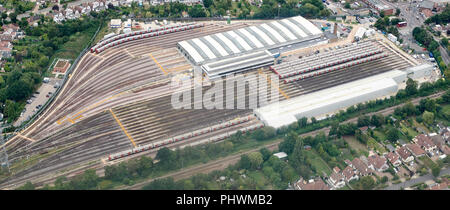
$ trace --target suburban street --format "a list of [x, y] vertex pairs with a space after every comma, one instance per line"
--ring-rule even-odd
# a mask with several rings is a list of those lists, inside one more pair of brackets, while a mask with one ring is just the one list
[[[403, 188], [404, 189], [416, 184], [421, 183], [423, 183], [428, 180], [431, 180], [435, 177], [431, 174], [426, 174], [428, 175], [421, 176], [417, 178], [406, 181], [405, 182], [389, 186], [390, 187], [385, 188], [385, 190], [399, 190]], [[450, 174], [450, 168], [447, 168], [441, 171], [439, 176]]]

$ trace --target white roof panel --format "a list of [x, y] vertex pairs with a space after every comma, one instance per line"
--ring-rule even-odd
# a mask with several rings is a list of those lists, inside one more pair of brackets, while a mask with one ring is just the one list
[[293, 34], [292, 33], [289, 29], [286, 28], [276, 21], [272, 21], [274, 22], [271, 22], [275, 27], [281, 30], [284, 34], [288, 36], [290, 40], [294, 40], [298, 38]]
[[238, 29], [238, 31], [245, 35], [250, 41], [254, 43], [257, 48], [261, 48], [265, 46], [255, 37], [246, 30], [242, 28], [240, 29]]
[[255, 26], [250, 26], [252, 27], [248, 27], [256, 33], [261, 37], [262, 37], [264, 41], [270, 45], [274, 45], [275, 43], [274, 41], [258, 28]]
[[322, 34], [322, 31], [319, 29], [313, 24], [311, 22], [300, 16], [295, 16], [297, 17], [293, 17], [292, 19], [300, 23], [305, 28], [309, 30], [313, 35]]
[[240, 53], [241, 51], [227, 38], [222, 34], [221, 33], [215, 34], [222, 42], [223, 42], [235, 53]]
[[225, 49], [216, 41], [208, 35], [208, 36], [203, 37], [210, 43], [210, 44], [216, 48], [219, 53], [223, 56], [225, 56], [229, 55]]
[[299, 34], [303, 37], [307, 37], [308, 35], [300, 28], [299, 27], [288, 20], [286, 19], [284, 19], [281, 21], [293, 29]]
[[249, 45], [245, 40], [233, 31], [228, 31], [227, 33], [232, 37], [247, 51], [254, 49], [250, 46]]
[[200, 47], [203, 52], [211, 59], [217, 58], [216, 57], [213, 52], [209, 49], [209, 47], [204, 44], [200, 39], [196, 38], [191, 40], [196, 44], [196, 45]]
[[262, 24], [261, 27], [263, 27], [265, 29], [275, 37], [278, 41], [282, 43], [286, 42], [286, 41], [278, 32], [268, 25], [266, 24]]
[[180, 46], [184, 48], [194, 60], [196, 62], [200, 62], [204, 61], [204, 60], [200, 54], [187, 42], [185, 41], [181, 41], [183, 42], [179, 42]]

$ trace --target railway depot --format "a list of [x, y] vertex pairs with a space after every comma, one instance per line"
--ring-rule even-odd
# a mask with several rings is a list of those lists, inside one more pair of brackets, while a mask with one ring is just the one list
[[[407, 76], [424, 81], [429, 79], [430, 66], [416, 66], [389, 45], [374, 39], [341, 44], [340, 48], [325, 51], [320, 47], [327, 48], [328, 40], [319, 28], [302, 17], [298, 16], [264, 23], [252, 22], [240, 22], [229, 24], [217, 22], [193, 22], [179, 23], [112, 36], [96, 44], [76, 65], [69, 79], [58, 96], [40, 118], [20, 135], [36, 140], [32, 142], [18, 136], [8, 141], [6, 148], [11, 161], [16, 161], [29, 155], [65, 147], [61, 152], [39, 162], [19, 173], [24, 178], [37, 175], [51, 169], [63, 169], [70, 164], [80, 164], [95, 159], [106, 158], [114, 161], [133, 154], [152, 152], [163, 146], [173, 149], [203, 143], [220, 141], [239, 131], [249, 132], [264, 126], [281, 127], [302, 117], [317, 117], [332, 113], [357, 103], [389, 96], [401, 88]], [[224, 76], [233, 75], [257, 75], [274, 76], [280, 78], [279, 84], [267, 83], [270, 88], [280, 93], [280, 102], [252, 109], [247, 106], [243, 109], [174, 109], [171, 104], [171, 95], [176, 91], [171, 85], [172, 78], [202, 83], [202, 94], [213, 88], [210, 81], [227, 83]], [[245, 84], [234, 86], [234, 99], [247, 101], [256, 94]], [[300, 56], [295, 54], [286, 58], [279, 52], [280, 48], [293, 50], [311, 49], [311, 53]], [[194, 81], [193, 71], [200, 71], [205, 76], [199, 81]]]

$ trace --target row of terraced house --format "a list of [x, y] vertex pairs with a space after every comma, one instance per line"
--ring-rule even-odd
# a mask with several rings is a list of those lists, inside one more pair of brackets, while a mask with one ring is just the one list
[[395, 169], [403, 164], [407, 167], [413, 164], [415, 159], [423, 156], [444, 158], [448, 155], [450, 155], [449, 141], [450, 133], [450, 128], [439, 125], [439, 133], [420, 134], [413, 138], [412, 143], [409, 143], [399, 146], [392, 151], [380, 155], [378, 154], [372, 154], [367, 157], [355, 158], [351, 161], [349, 160], [345, 160], [346, 167], [342, 170], [338, 167], [334, 167], [331, 174], [323, 180], [319, 177], [307, 181], [302, 178], [294, 184], [294, 189], [301, 190], [330, 190], [342, 188], [348, 183], [353, 180], [357, 180], [361, 177], [368, 176], [378, 172], [384, 172], [392, 166]]

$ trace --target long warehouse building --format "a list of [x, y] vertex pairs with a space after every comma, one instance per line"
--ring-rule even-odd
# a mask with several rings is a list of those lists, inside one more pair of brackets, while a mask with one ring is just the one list
[[417, 80], [425, 75], [429, 75], [433, 69], [432, 65], [426, 64], [412, 67], [404, 71], [394, 70], [345, 84], [304, 95], [294, 98], [265, 106], [258, 109], [254, 110], [255, 115], [267, 126], [271, 126], [277, 128], [288, 125], [303, 117], [311, 118], [312, 117], [321, 117], [327, 114], [332, 114], [341, 109], [360, 103], [395, 94], [404, 83], [408, 77]]
[[[259, 25], [242, 28], [236, 30], [218, 33], [202, 37], [179, 42], [176, 47], [195, 65], [201, 66], [202, 70], [211, 78], [219, 77], [224, 75], [258, 67], [273, 62], [273, 55], [267, 50], [300, 43], [308, 43], [303, 47], [307, 47], [316, 44], [316, 42], [327, 43], [322, 31], [309, 21], [300, 16], [294, 17], [270, 22]], [[257, 57], [251, 57], [254, 59], [249, 59], [250, 53]], [[223, 66], [225, 59], [227, 65]]]

